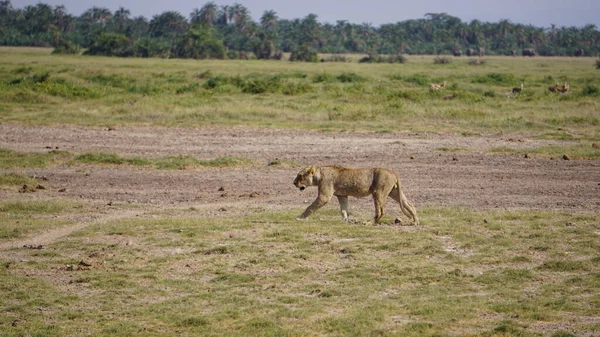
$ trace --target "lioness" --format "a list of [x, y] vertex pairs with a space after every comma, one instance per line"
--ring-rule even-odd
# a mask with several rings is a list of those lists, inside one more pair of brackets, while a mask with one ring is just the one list
[[378, 223], [384, 214], [387, 197], [390, 196], [399, 203], [403, 213], [412, 219], [415, 224], [419, 225], [419, 220], [415, 209], [407, 199], [402, 191], [399, 179], [395, 172], [381, 168], [360, 169], [346, 168], [338, 166], [327, 166], [323, 167], [307, 167], [300, 171], [294, 181], [294, 185], [302, 191], [308, 186], [318, 186], [318, 195], [316, 199], [299, 217], [303, 219], [308, 217], [315, 211], [329, 202], [333, 195], [338, 198], [343, 219], [348, 222], [349, 211], [348, 196], [358, 197], [373, 196], [375, 207], [374, 223]]

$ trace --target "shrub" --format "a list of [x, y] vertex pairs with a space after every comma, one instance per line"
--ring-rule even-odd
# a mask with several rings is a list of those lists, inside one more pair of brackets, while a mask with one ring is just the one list
[[319, 61], [317, 52], [312, 50], [312, 48], [307, 44], [303, 44], [295, 47], [292, 51], [290, 57], [289, 61], [315, 62]]
[[269, 92], [278, 92], [281, 88], [281, 82], [279, 76], [273, 76], [266, 78], [250, 78], [243, 82], [241, 86], [242, 92], [246, 93], [257, 94]]
[[52, 53], [53, 54], [58, 54], [71, 55], [78, 54], [81, 52], [81, 48], [77, 45], [73, 43], [72, 42], [61, 38], [56, 44]]
[[600, 69], [600, 59], [599, 59], [597, 60], [596, 61], [596, 69]]
[[310, 84], [302, 82], [298, 83], [292, 82], [286, 82], [281, 91], [285, 95], [297, 95], [313, 91], [313, 87]]
[[280, 76], [259, 77], [255, 75], [251, 75], [244, 78], [237, 76], [230, 77], [228, 76], [217, 76], [209, 78], [205, 83], [203, 87], [210, 90], [218, 88], [227, 85], [232, 85], [240, 89], [243, 93], [258, 94], [270, 92], [276, 92], [281, 91], [282, 87]]
[[345, 83], [359, 82], [364, 81], [364, 78], [359, 75], [355, 73], [344, 73], [338, 76], [337, 77], [337, 78], [340, 82]]
[[359, 63], [406, 63], [407, 59], [404, 55], [400, 54], [384, 56], [372, 54], [368, 54], [370, 55], [364, 57], [359, 60]]
[[597, 97], [600, 92], [599, 88], [593, 85], [588, 84], [582, 89], [581, 96]]
[[95, 40], [92, 46], [83, 54], [86, 55], [119, 56], [120, 57], [134, 56], [135, 54], [132, 41], [126, 36], [122, 34], [108, 33], [101, 33]]
[[335, 79], [336, 78], [332, 75], [325, 73], [322, 73], [314, 75], [313, 80], [314, 83], [333, 82]]
[[484, 76], [479, 76], [472, 80], [473, 83], [491, 84], [506, 85], [510, 85], [514, 83], [515, 79], [514, 75], [510, 74], [491, 73]]

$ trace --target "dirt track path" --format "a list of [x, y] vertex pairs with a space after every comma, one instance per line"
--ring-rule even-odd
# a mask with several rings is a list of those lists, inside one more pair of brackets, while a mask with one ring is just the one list
[[[252, 167], [199, 169], [178, 171], [157, 170], [145, 167], [121, 166], [58, 166], [40, 169], [17, 170], [31, 175], [46, 176], [47, 189], [42, 192], [19, 196], [25, 198], [65, 198], [96, 204], [122, 203], [134, 205], [138, 211], [105, 214], [96, 219], [79, 222], [74, 226], [17, 242], [0, 244], [0, 249], [30, 243], [45, 244], [78, 230], [89, 224], [134, 216], [138, 213], [155, 209], [177, 209], [193, 207], [198, 216], [208, 217], [247, 214], [259, 211], [299, 209], [314, 198], [316, 191], [310, 189], [302, 193], [294, 189], [292, 181], [299, 168], [294, 166], [266, 166], [268, 162], [275, 159], [296, 163], [300, 166], [335, 164], [358, 167], [380, 166], [394, 169], [400, 174], [407, 196], [417, 207], [432, 206], [459, 206], [483, 209], [558, 209], [576, 212], [600, 212], [600, 161], [551, 159], [538, 157], [528, 158], [518, 155], [490, 155], [489, 150], [499, 147], [530, 148], [555, 144], [551, 141], [528, 140], [526, 135], [484, 135], [480, 137], [459, 137], [451, 135], [398, 133], [392, 134], [335, 132], [327, 133], [296, 130], [277, 130], [240, 127], [225, 128], [183, 129], [139, 127], [125, 127], [114, 130], [71, 126], [54, 126], [34, 127], [12, 124], [0, 124], [0, 147], [25, 152], [45, 152], [56, 148], [74, 153], [93, 152], [115, 153], [125, 157], [160, 157], [178, 155], [190, 155], [200, 159], [212, 159], [222, 156], [237, 156], [251, 159], [258, 164]], [[365, 199], [351, 200], [351, 207], [357, 216], [367, 219], [371, 217], [372, 201]], [[16, 197], [15, 191], [0, 190], [0, 199]], [[336, 200], [326, 207], [337, 207]], [[390, 213], [398, 211], [390, 204]]]

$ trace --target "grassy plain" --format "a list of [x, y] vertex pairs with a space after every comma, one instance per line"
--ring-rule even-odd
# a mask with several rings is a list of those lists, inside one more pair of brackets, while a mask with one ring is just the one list
[[[201, 217], [196, 209], [175, 206], [165, 210], [139, 210], [142, 216], [97, 222], [37, 249], [21, 247], [0, 250], [0, 336], [551, 336], [553, 337], [600, 335], [600, 231], [598, 214], [546, 210], [484, 210], [443, 207], [419, 208], [422, 226], [367, 226], [340, 222], [336, 209], [321, 210], [318, 217], [300, 223], [294, 220], [300, 209], [239, 216]], [[472, 138], [486, 132], [519, 132], [534, 138], [564, 141], [564, 145], [523, 150], [499, 148], [493, 151], [554, 156], [570, 151], [574, 158], [598, 160], [598, 151], [589, 144], [600, 139], [600, 76], [591, 58], [487, 57], [482, 65], [470, 65], [467, 58], [454, 58], [451, 64], [433, 64], [433, 57], [410, 56], [406, 64], [320, 63], [314, 64], [267, 61], [208, 61], [52, 56], [44, 49], [0, 48], [0, 123], [69, 124], [96, 126], [135, 125], [192, 127], [224, 125], [332, 130], [447, 132]], [[102, 215], [100, 211], [80, 200], [52, 199], [16, 193], [19, 186], [45, 183], [27, 174], [27, 169], [57, 165], [133, 165], [167, 169], [211, 166], [234, 167], [253, 165], [252, 159], [225, 157], [203, 162], [192, 157], [130, 158], [111, 153], [23, 153], [0, 148], [0, 190], [16, 191], [6, 200], [0, 200], [0, 246], [57, 228], [72, 226], [81, 215]], [[546, 87], [567, 81], [572, 85], [569, 94], [551, 94]], [[448, 81], [446, 90], [429, 92], [428, 84]], [[525, 83], [523, 94], [513, 96], [511, 89]], [[120, 212], [126, 205], [111, 205]], [[440, 148], [439, 152], [463, 149]]]
[[[0, 271], [0, 289], [6, 294], [1, 301], [0, 332], [5, 336], [73, 336], [77, 335], [144, 336], [555, 336], [575, 336], [585, 332], [599, 333], [600, 281], [597, 229], [597, 217], [555, 212], [478, 211], [466, 209], [429, 208], [421, 210], [424, 223], [421, 227], [367, 226], [340, 222], [336, 211], [324, 211], [319, 220], [297, 223], [294, 218], [298, 211], [235, 218], [205, 219], [194, 216], [194, 210], [179, 210], [179, 214], [155, 214], [155, 219], [131, 219], [94, 225], [39, 250], [30, 250], [25, 264], [3, 259]], [[46, 210], [37, 216], [49, 216]], [[11, 210], [4, 204], [3, 213]]]
[[[434, 64], [433, 57], [411, 56], [406, 64], [359, 64], [356, 56], [354, 62], [317, 64], [265, 61], [214, 61], [110, 58], [75, 56], [51, 56], [41, 50], [5, 48], [0, 50], [0, 95], [0, 114], [2, 120], [38, 124], [69, 123], [84, 125], [111, 125], [134, 124], [175, 126], [237, 125], [328, 130], [396, 131], [400, 130], [473, 132], [482, 131], [518, 131], [583, 138], [597, 138], [600, 125], [600, 74], [595, 68], [593, 58], [487, 57], [483, 64], [471, 65], [468, 58], [454, 58], [450, 64]], [[568, 94], [552, 94], [546, 88], [569, 81], [571, 90]], [[446, 90], [429, 92], [429, 83], [448, 82]], [[511, 89], [518, 86], [522, 80], [525, 86], [523, 93], [514, 96]]]

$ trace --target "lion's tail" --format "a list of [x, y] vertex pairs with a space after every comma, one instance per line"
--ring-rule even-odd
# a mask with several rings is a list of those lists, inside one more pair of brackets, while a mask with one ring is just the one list
[[419, 225], [420, 223], [416, 210], [412, 204], [408, 200], [403, 192], [399, 180], [391, 194], [395, 194], [394, 197], [399, 203], [402, 211], [406, 216], [410, 218], [414, 221], [415, 225]]

